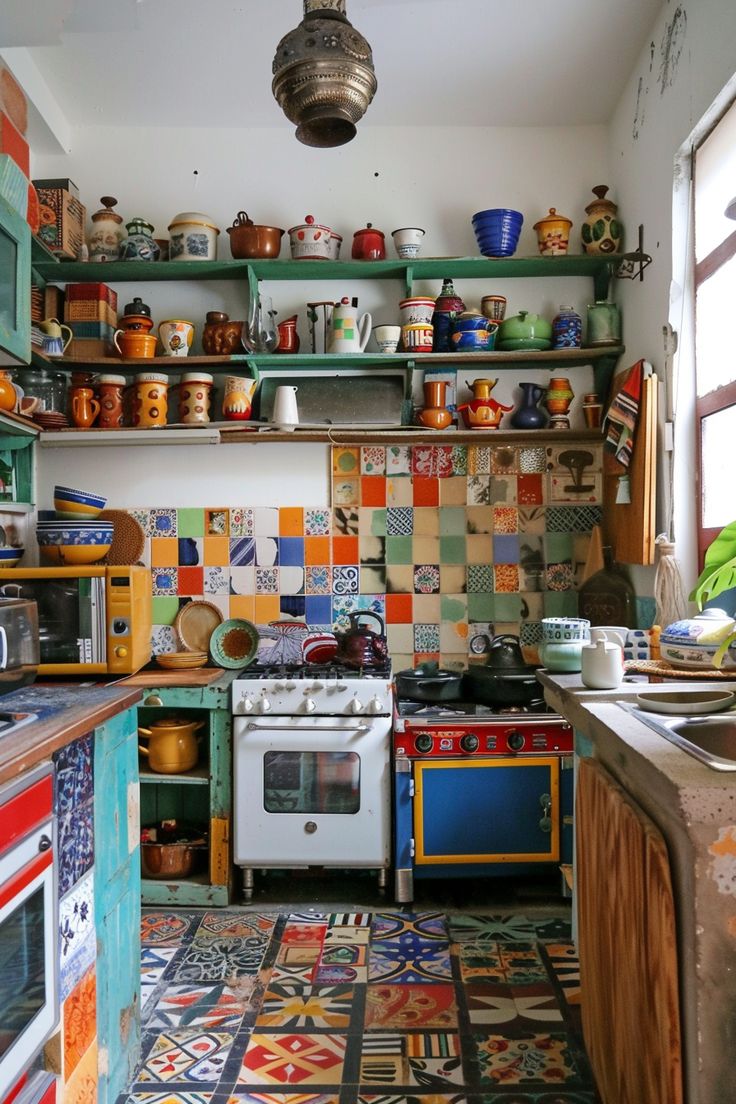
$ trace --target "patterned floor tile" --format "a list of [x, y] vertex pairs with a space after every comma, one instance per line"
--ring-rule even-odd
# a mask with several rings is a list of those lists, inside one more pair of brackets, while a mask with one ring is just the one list
[[437, 946], [415, 939], [406, 940], [387, 941], [372, 945], [369, 962], [369, 978], [372, 982], [381, 980], [408, 983], [412, 982], [450, 980], [451, 976], [451, 966], [448, 946]]
[[355, 991], [352, 986], [342, 985], [327, 987], [315, 987], [296, 985], [287, 985], [271, 982], [265, 993], [260, 1014], [256, 1020], [256, 1028], [273, 1027], [310, 1030], [317, 1028], [345, 1029], [350, 1025], [352, 1008], [355, 1000]]
[[427, 985], [420, 984], [400, 985], [369, 984], [367, 988], [365, 1025], [367, 1029], [388, 1028], [403, 1030], [422, 1028], [430, 1028], [450, 1030], [458, 1028], [458, 1015], [454, 987], [450, 985], [437, 984]]
[[160, 945], [179, 946], [192, 927], [193, 918], [180, 913], [164, 912], [147, 912], [141, 916], [141, 943], [145, 945]]
[[447, 941], [448, 936], [446, 919], [443, 914], [437, 913], [376, 913], [371, 924], [371, 937], [373, 942], [382, 939], [395, 940], [406, 933], [416, 933], [424, 939], [435, 939]]
[[524, 986], [511, 986], [504, 984], [485, 983], [481, 984], [470, 984], [464, 987], [470, 1023], [478, 1027], [497, 1027], [502, 1024], [507, 1029], [528, 1029], [531, 1023], [561, 1023], [562, 1015], [552, 987], [546, 983]]
[[435, 1094], [427, 1095], [411, 1093], [411, 1096], [405, 1095], [377, 1095], [358, 1093], [358, 1104], [468, 1104], [468, 1098], [462, 1094]]
[[511, 1038], [499, 1035], [474, 1036], [480, 1071], [481, 1087], [490, 1085], [557, 1086], [568, 1080], [581, 1081], [581, 1074], [567, 1036], [561, 1032], [560, 1033], [529, 1034], [523, 1038]]
[[227, 1099], [227, 1104], [339, 1104], [339, 1094], [280, 1093], [242, 1092], [233, 1092]]
[[214, 1094], [210, 1092], [167, 1092], [145, 1092], [132, 1094], [124, 1098], [124, 1104], [210, 1104]]
[[233, 1034], [225, 1033], [184, 1031], [163, 1033], [156, 1038], [137, 1076], [137, 1081], [141, 1084], [148, 1082], [197, 1082], [215, 1088], [233, 1042]]
[[254, 1031], [248, 1042], [237, 1084], [248, 1084], [341, 1085], [347, 1039], [346, 1035], [324, 1034], [267, 1034]]
[[234, 914], [218, 912], [205, 914], [196, 930], [195, 939], [199, 941], [205, 938], [248, 938], [254, 936], [266, 937], [272, 933], [278, 918], [277, 915]]
[[565, 999], [569, 1005], [580, 1005], [580, 967], [576, 949], [573, 943], [543, 944], [543, 950], [549, 961], [550, 967], [565, 995]]
[[448, 926], [451, 938], [455, 942], [467, 941], [478, 942], [485, 940], [496, 941], [527, 941], [536, 937], [546, 939], [570, 937], [570, 922], [565, 919], [548, 918], [532, 919], [518, 915], [490, 916], [491, 915], [476, 916], [468, 914], [450, 916]]
[[428, 1091], [446, 1089], [449, 1085], [463, 1085], [463, 1075], [459, 1035], [444, 1033], [408, 1033], [401, 1035], [368, 1035], [363, 1037], [359, 1075], [361, 1084], [370, 1085], [418, 1086]]
[[239, 990], [238, 995], [223, 984], [213, 986], [173, 986], [168, 988], [157, 1003], [147, 1023], [147, 1028], [173, 1028], [178, 1029], [199, 1027], [211, 1030], [224, 1028], [237, 1029], [245, 1014], [245, 1003], [250, 994]]
[[174, 980], [178, 982], [210, 982], [223, 981], [236, 976], [256, 974], [260, 968], [268, 943], [267, 939], [255, 937], [230, 941], [224, 939], [210, 938], [194, 943], [188, 948], [184, 957], [175, 970]]

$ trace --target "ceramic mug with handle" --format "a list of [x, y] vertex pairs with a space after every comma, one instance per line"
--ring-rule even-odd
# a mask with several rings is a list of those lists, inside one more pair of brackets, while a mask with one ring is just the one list
[[60, 323], [57, 319], [53, 318], [38, 323], [43, 335], [42, 350], [43, 354], [49, 357], [62, 357], [73, 337], [73, 332], [70, 327]]

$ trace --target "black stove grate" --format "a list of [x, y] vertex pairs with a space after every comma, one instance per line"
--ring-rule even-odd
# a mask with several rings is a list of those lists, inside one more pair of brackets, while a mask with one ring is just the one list
[[303, 663], [295, 665], [254, 662], [242, 674], [241, 681], [250, 679], [259, 680], [269, 679], [276, 680], [298, 680], [302, 679], [334, 681], [340, 679], [380, 679], [387, 680], [391, 678], [391, 667], [390, 663], [375, 667], [365, 667], [355, 668], [342, 663], [314, 664]]
[[400, 717], [418, 717], [430, 719], [447, 719], [467, 717], [488, 718], [503, 718], [517, 716], [557, 716], [541, 697], [523, 706], [493, 706], [470, 702], [454, 701], [439, 703], [422, 703], [399, 698], [396, 703], [397, 712]]

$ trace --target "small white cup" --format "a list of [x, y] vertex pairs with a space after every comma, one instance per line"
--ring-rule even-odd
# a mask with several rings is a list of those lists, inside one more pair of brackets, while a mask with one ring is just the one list
[[380, 352], [383, 353], [395, 353], [401, 338], [401, 326], [397, 325], [381, 324], [373, 328], [373, 335]]
[[402, 259], [413, 259], [419, 256], [425, 231], [420, 228], [411, 227], [407, 228], [402, 228], [392, 231], [392, 236], [397, 254]]

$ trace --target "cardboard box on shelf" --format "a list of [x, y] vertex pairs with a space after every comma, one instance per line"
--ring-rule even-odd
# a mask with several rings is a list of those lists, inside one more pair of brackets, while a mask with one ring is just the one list
[[28, 179], [30, 172], [30, 159], [29, 146], [24, 136], [13, 123], [10, 118], [4, 111], [0, 110], [0, 153], [8, 154], [15, 162]]
[[0, 60], [0, 110], [5, 112], [19, 132], [25, 136], [27, 129], [28, 115], [26, 97], [21, 87], [5, 64]]
[[84, 240], [85, 208], [75, 196], [66, 189], [46, 187], [39, 181], [33, 181], [39, 196], [41, 224], [38, 236], [48, 248], [61, 257], [73, 260], [78, 259]]
[[71, 283], [66, 285], [66, 292], [67, 300], [102, 300], [106, 302], [116, 311], [117, 307], [117, 292], [104, 283], [100, 282], [91, 283]]
[[64, 290], [54, 285], [48, 285], [43, 288], [32, 284], [31, 291], [31, 321], [38, 322], [51, 318], [61, 319], [64, 312]]
[[64, 310], [64, 321], [70, 324], [85, 322], [106, 324], [117, 328], [117, 313], [106, 301], [97, 299], [81, 300], [71, 300], [67, 297]]
[[12, 209], [25, 218], [28, 210], [29, 186], [28, 179], [11, 155], [7, 153], [0, 153], [0, 197], [5, 199]]

